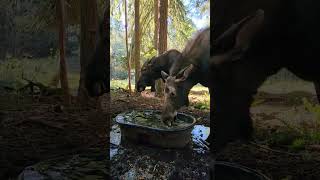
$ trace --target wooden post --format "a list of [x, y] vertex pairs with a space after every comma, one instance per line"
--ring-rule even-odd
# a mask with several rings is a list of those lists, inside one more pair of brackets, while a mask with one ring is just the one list
[[65, 101], [66, 105], [70, 105], [71, 101], [70, 97], [68, 84], [67, 69], [65, 58], [65, 11], [64, 0], [57, 0], [57, 16], [59, 20], [59, 38], [60, 58], [60, 76], [61, 88], [63, 89]]

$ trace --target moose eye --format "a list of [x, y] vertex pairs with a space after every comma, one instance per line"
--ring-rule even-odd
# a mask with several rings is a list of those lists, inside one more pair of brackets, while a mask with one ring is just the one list
[[165, 91], [167, 94], [169, 91], [169, 90], [166, 86]]
[[171, 92], [170, 95], [171, 97], [175, 97], [177, 95], [173, 92]]

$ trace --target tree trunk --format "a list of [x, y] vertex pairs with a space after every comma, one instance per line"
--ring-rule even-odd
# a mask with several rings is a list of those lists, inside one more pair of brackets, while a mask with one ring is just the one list
[[88, 65], [92, 59], [92, 57], [96, 48], [97, 37], [98, 21], [97, 4], [96, 0], [80, 0], [81, 32], [80, 55], [80, 65], [81, 69], [80, 74], [80, 79], [78, 93], [78, 99], [81, 104], [85, 105], [88, 101], [89, 98], [87, 90], [85, 87], [86, 71]]
[[129, 93], [131, 94], [132, 91], [131, 86], [131, 65], [129, 56], [128, 43], [128, 34], [127, 30], [128, 26], [127, 19], [127, 0], [124, 0], [125, 10], [125, 30], [126, 46], [126, 50], [127, 60], [128, 76], [128, 81]]
[[65, 4], [64, 0], [57, 0], [57, 13], [59, 21], [59, 37], [60, 57], [60, 76], [61, 88], [63, 89], [66, 106], [70, 104], [70, 97], [68, 83], [67, 72], [67, 68], [65, 58], [65, 8], [64, 4]]
[[140, 74], [140, 21], [139, 4], [139, 0], [135, 0], [134, 3], [135, 16], [134, 23], [135, 24], [134, 31], [135, 29], [134, 36], [135, 36], [134, 41], [135, 39], [134, 53], [135, 71], [135, 84], [137, 88], [137, 84]]
[[1, 3], [0, 12], [0, 60], [4, 60], [6, 58], [8, 42], [8, 23], [7, 11], [6, 7], [2, 4]]
[[[12, 56], [15, 57], [17, 56], [16, 43], [17, 45], [17, 27], [15, 19], [13, 22], [13, 28], [14, 26], [12, 33], [12, 40], [11, 38], [12, 44]], [[12, 8], [13, 14], [13, 19], [14, 17], [14, 20], [17, 15], [17, 0], [16, 0], [11, 3], [13, 3], [12, 7], [13, 9]]]
[[[167, 50], [167, 26], [168, 8], [168, 0], [160, 0], [160, 4], [159, 11], [160, 15], [159, 22], [160, 23], [159, 28], [159, 34], [158, 53], [159, 55], [163, 53]], [[163, 96], [163, 84], [161, 80], [158, 80], [156, 83], [156, 95], [159, 96]]]
[[159, 29], [159, 0], [154, 0], [154, 26], [155, 24], [154, 31], [154, 47], [157, 51], [158, 47], [158, 43]]
[[[159, 29], [159, 0], [154, 0], [154, 26], [155, 24], [154, 31], [154, 47], [157, 51], [158, 49], [158, 45]], [[156, 80], [154, 85], [153, 85], [151, 89], [152, 91], [154, 87], [156, 91], [156, 96], [160, 97], [161, 95], [162, 97], [163, 85], [162, 80]]]
[[318, 102], [320, 105], [320, 82], [316, 81], [315, 80], [314, 84], [317, 97]]

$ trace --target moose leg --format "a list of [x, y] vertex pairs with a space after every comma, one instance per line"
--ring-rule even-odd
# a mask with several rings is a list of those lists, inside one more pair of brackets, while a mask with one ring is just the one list
[[250, 105], [252, 101], [252, 95], [246, 94], [229, 94], [221, 93], [215, 91], [213, 99], [213, 109], [212, 118], [210, 118], [214, 121], [210, 123], [211, 129], [213, 129], [213, 136], [211, 140], [211, 144], [212, 148], [210, 148], [215, 154], [225, 147], [227, 143], [236, 140], [250, 140], [252, 136], [253, 130], [252, 121], [250, 117]]
[[320, 81], [315, 81], [313, 82], [314, 84], [317, 97], [318, 103], [320, 103]]
[[155, 92], [156, 88], [155, 90], [155, 81], [153, 81], [151, 85], [151, 92]]

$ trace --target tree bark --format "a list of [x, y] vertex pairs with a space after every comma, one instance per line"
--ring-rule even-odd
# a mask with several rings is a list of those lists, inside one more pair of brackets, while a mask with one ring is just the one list
[[158, 43], [159, 29], [159, 0], [154, 0], [154, 26], [155, 24], [154, 31], [154, 47], [157, 51], [158, 47]]
[[125, 30], [126, 46], [126, 50], [127, 60], [128, 76], [128, 81], [129, 93], [131, 94], [132, 91], [131, 86], [131, 65], [129, 56], [128, 43], [128, 35], [127, 28], [128, 30], [127, 14], [127, 0], [123, 0], [126, 2], [124, 2], [125, 8]]
[[8, 42], [8, 22], [7, 11], [6, 7], [2, 4], [1, 3], [0, 12], [0, 60], [4, 60], [6, 58]]
[[[134, 53], [135, 71], [135, 83], [136, 87], [137, 87], [137, 83], [140, 76], [140, 21], [139, 4], [139, 0], [135, 0], [134, 2], [135, 16], [134, 22], [135, 26], [134, 31], [135, 29], [134, 37], [135, 35], [134, 41], [135, 39]], [[137, 91], [137, 89], [136, 88], [136, 93]]]
[[70, 103], [70, 98], [68, 82], [67, 73], [67, 68], [65, 58], [65, 8], [64, 4], [65, 4], [64, 0], [57, 0], [57, 13], [59, 21], [59, 37], [60, 57], [60, 77], [61, 87], [63, 90], [65, 98], [64, 96], [64, 98], [66, 105], [69, 105]]
[[320, 105], [320, 82], [316, 81], [312, 83], [314, 83], [314, 84], [317, 97], [318, 102]]
[[[159, 24], [159, 28], [158, 53], [159, 55], [163, 53], [167, 50], [167, 26], [168, 8], [168, 0], [160, 0], [159, 13], [160, 13]], [[163, 82], [160, 80], [159, 79], [156, 83], [156, 95], [161, 97], [162, 95], [163, 97]]]
[[81, 23], [81, 32], [80, 55], [80, 65], [81, 69], [80, 74], [80, 79], [78, 93], [78, 99], [81, 104], [85, 105], [88, 101], [89, 98], [87, 90], [85, 87], [86, 71], [86, 70], [92, 59], [92, 57], [96, 48], [97, 37], [98, 21], [97, 4], [96, 0], [81, 0], [80, 3], [80, 7], [81, 15], [80, 19]]
[[167, 26], [168, 8], [168, 0], [161, 0], [160, 3], [159, 11], [160, 13], [159, 24], [160, 22], [159, 29], [159, 40], [158, 49], [158, 53], [161, 54], [167, 50]]

